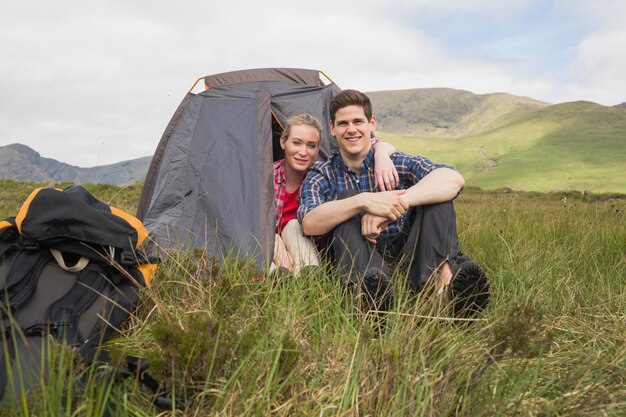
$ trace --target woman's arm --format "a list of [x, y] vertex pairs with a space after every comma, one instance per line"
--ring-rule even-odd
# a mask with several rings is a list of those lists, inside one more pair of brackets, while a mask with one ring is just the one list
[[390, 191], [395, 189], [399, 182], [399, 177], [395, 166], [389, 157], [396, 152], [396, 148], [387, 142], [379, 141], [373, 145], [374, 150], [375, 170], [375, 187], [379, 187], [381, 191]]

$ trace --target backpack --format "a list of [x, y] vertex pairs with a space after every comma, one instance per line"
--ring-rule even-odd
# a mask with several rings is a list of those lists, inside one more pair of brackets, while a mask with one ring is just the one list
[[110, 339], [128, 318], [140, 301], [139, 289], [150, 285], [156, 271], [156, 263], [145, 256], [141, 248], [149, 235], [139, 220], [130, 214], [101, 202], [80, 186], [73, 186], [65, 189], [40, 188], [33, 191], [15, 216], [0, 222], [0, 312], [3, 328], [0, 361], [0, 399], [17, 398], [41, 381], [41, 376], [46, 377], [45, 353], [47, 340], [51, 336], [76, 348], [88, 363], [107, 357], [101, 354], [102, 343]]

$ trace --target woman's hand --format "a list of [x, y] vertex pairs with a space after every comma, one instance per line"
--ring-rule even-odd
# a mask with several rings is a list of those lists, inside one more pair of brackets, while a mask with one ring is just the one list
[[284, 267], [291, 270], [293, 264], [293, 260], [290, 254], [287, 250], [285, 244], [279, 234], [275, 234], [275, 241], [273, 263], [278, 267]]
[[392, 161], [388, 152], [386, 152], [382, 145], [388, 145], [384, 142], [379, 142], [376, 146], [374, 155], [375, 165], [375, 187], [378, 187], [382, 191], [390, 191], [395, 189], [399, 182], [399, 176], [396, 168]]

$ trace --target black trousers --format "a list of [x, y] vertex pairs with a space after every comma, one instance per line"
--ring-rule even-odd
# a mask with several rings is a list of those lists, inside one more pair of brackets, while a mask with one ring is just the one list
[[[448, 261], [453, 271], [460, 262], [466, 260], [459, 247], [456, 224], [456, 217], [452, 201], [450, 201], [437, 204], [411, 207], [401, 233], [391, 238], [380, 236], [375, 245], [367, 241], [361, 233], [361, 214], [356, 216], [337, 226], [329, 236], [333, 263], [347, 282], [357, 282], [369, 268], [375, 267], [380, 269], [389, 276], [389, 262], [401, 262], [408, 275], [408, 285], [415, 290], [420, 290], [427, 282], [433, 273], [443, 262]], [[339, 194], [340, 199], [355, 195], [357, 191], [347, 191]]]

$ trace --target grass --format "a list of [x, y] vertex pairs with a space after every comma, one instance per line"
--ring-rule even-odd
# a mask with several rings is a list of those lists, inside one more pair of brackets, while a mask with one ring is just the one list
[[[84, 187], [103, 201], [128, 212], [134, 214], [141, 194], [142, 184], [133, 184], [125, 187], [103, 184], [83, 184]], [[22, 182], [6, 179], [0, 179], [0, 218], [4, 218], [10, 215], [16, 215], [21, 206], [33, 190], [40, 187], [48, 186], [48, 184], [40, 184], [32, 182]], [[71, 185], [71, 183], [61, 183], [53, 186], [61, 189]]]
[[[252, 280], [259, 272], [241, 260], [220, 265], [200, 253], [174, 255], [161, 265], [152, 288], [145, 291], [145, 301], [119, 338], [108, 344], [114, 353], [133, 353], [150, 359], [153, 374], [165, 381], [176, 396], [194, 398], [184, 415], [219, 416], [262, 415], [299, 416], [623, 416], [626, 412], [626, 199], [603, 195], [585, 196], [575, 192], [551, 194], [489, 191], [468, 188], [456, 201], [461, 247], [489, 273], [493, 300], [484, 315], [472, 321], [452, 321], [444, 306], [424, 295], [408, 294], [403, 284], [405, 278], [399, 272], [394, 275], [394, 307], [384, 316], [362, 310], [359, 299], [343, 293], [334, 274], [317, 274], [275, 282]], [[54, 383], [46, 383], [18, 408], [3, 411], [11, 416], [76, 415], [102, 416], [104, 399], [112, 404], [111, 415], [158, 415], [160, 411], [151, 407], [149, 394], [131, 381], [103, 390], [94, 376], [85, 387], [60, 388], [63, 378]], [[94, 188], [95, 195], [133, 212], [128, 203], [137, 200], [136, 188], [120, 189]], [[72, 362], [62, 355], [57, 361], [54, 375], [72, 375]], [[4, 189], [25, 197], [32, 184], [6, 183]], [[5, 195], [2, 215], [12, 214], [19, 205], [13, 197]]]
[[626, 180], [624, 165], [626, 158], [626, 114], [623, 109], [605, 107], [585, 101], [555, 105], [525, 112], [499, 127], [469, 136], [454, 139], [426, 138], [380, 133], [379, 137], [396, 145], [399, 150], [412, 154], [422, 155], [434, 161], [444, 161], [463, 172], [468, 185], [489, 189], [508, 187], [517, 190], [548, 192], [555, 190], [589, 190], [596, 193], [615, 192], [626, 193]]

